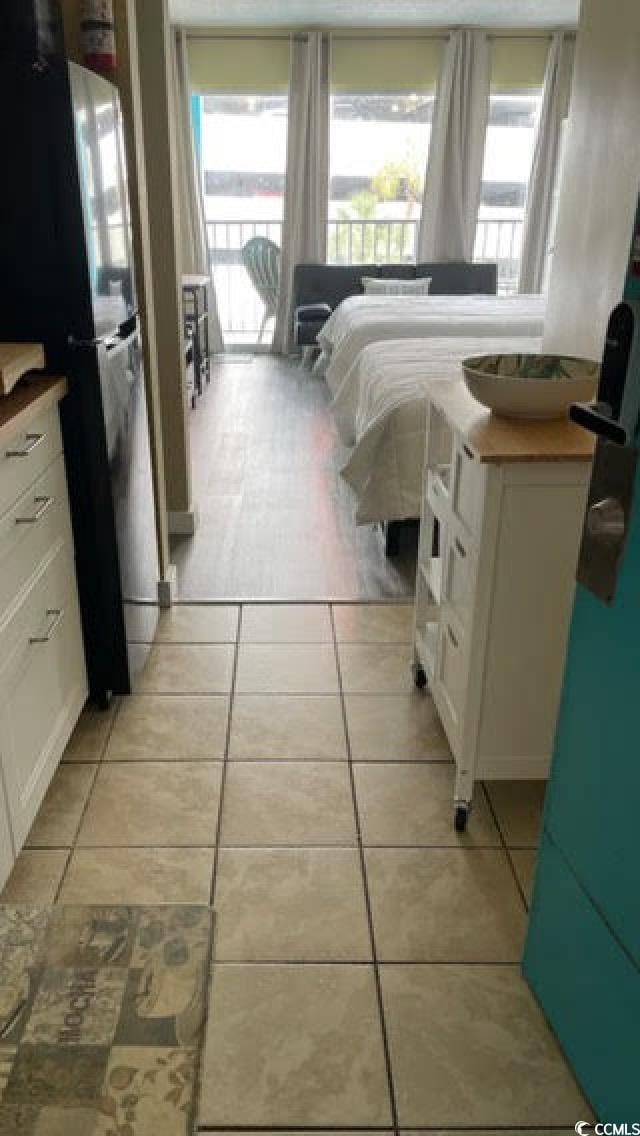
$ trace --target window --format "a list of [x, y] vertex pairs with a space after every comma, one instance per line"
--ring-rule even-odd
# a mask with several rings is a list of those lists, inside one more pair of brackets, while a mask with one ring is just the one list
[[331, 151], [331, 175], [329, 213], [328, 259], [337, 263], [410, 262], [415, 259], [416, 232], [420, 214], [435, 95], [430, 93], [374, 94], [343, 93], [332, 96]]
[[542, 94], [541, 89], [525, 93], [491, 93], [482, 180], [481, 197], [475, 241], [474, 260], [498, 262], [498, 289], [503, 293], [517, 292], [527, 192], [534, 150], [536, 127]]
[[284, 94], [215, 94], [200, 96], [196, 116], [209, 247], [221, 320], [227, 342], [255, 344], [265, 317], [265, 304], [251, 283], [242, 262], [242, 248], [251, 237], [266, 236], [280, 247], [284, 201], [288, 96]]

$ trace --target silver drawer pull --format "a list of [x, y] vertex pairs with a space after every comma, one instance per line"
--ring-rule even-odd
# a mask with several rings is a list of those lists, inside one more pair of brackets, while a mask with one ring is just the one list
[[29, 638], [29, 644], [41, 644], [48, 643], [53, 637], [64, 617], [64, 609], [47, 609], [46, 614], [50, 621], [46, 632], [40, 636], [34, 636]]
[[462, 559], [466, 558], [467, 553], [459, 539], [456, 536], [455, 541], [455, 547], [459, 555]]
[[34, 496], [34, 503], [39, 506], [32, 515], [25, 517], [16, 517], [16, 524], [33, 524], [37, 522], [48, 512], [55, 502], [54, 496]]
[[8, 458], [25, 457], [32, 453], [35, 448], [43, 442], [46, 437], [46, 433], [32, 433], [25, 434], [26, 439], [26, 443], [24, 447], [17, 449], [7, 450], [6, 455]]
[[457, 649], [459, 646], [459, 642], [453, 631], [451, 627], [447, 623], [447, 631], [449, 639], [453, 647]]

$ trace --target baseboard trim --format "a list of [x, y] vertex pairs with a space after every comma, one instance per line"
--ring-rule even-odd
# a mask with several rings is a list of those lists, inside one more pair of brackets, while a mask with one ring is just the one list
[[164, 609], [172, 607], [177, 599], [177, 569], [175, 565], [169, 564], [165, 575], [162, 579], [158, 580], [158, 601], [159, 607]]
[[197, 508], [194, 506], [192, 509], [175, 511], [171, 510], [168, 513], [168, 530], [170, 535], [179, 536], [193, 536], [198, 526], [199, 516]]

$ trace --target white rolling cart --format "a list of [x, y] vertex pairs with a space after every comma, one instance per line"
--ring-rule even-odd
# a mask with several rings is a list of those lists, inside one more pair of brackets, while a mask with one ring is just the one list
[[470, 395], [463, 382], [434, 384], [429, 396], [423, 500], [416, 589], [414, 677], [417, 687], [429, 686], [455, 759], [454, 823], [459, 832], [466, 828], [476, 779], [539, 779], [548, 775], [574, 587], [575, 569], [592, 457], [592, 439], [566, 419], [545, 422], [502, 419], [490, 414]]

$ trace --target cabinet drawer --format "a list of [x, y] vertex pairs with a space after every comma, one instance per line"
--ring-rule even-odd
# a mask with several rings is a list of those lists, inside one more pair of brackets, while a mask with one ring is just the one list
[[448, 535], [442, 584], [442, 598], [453, 610], [465, 630], [471, 626], [472, 609], [475, 591], [476, 571], [476, 559], [471, 542], [463, 530], [452, 524]]
[[65, 543], [44, 566], [34, 582], [23, 603], [0, 636], [0, 748], [11, 828], [15, 852], [22, 846], [86, 696], [86, 673], [71, 544]]
[[0, 451], [0, 517], [22, 496], [58, 455], [62, 453], [62, 441], [57, 407], [53, 407], [33, 420], [25, 430], [17, 433], [9, 442], [5, 443]]
[[456, 446], [454, 457], [453, 496], [453, 509], [455, 516], [459, 519], [469, 532], [474, 534], [478, 533], [482, 497], [483, 471], [480, 463], [464, 445]]
[[459, 738], [465, 711], [468, 673], [468, 655], [466, 638], [445, 610], [442, 615], [439, 637], [436, 676], [436, 686], [440, 707], [444, 708], [447, 729], [453, 747]]
[[64, 461], [60, 455], [8, 512], [0, 520], [0, 625], [4, 619], [8, 609], [23, 589], [27, 587], [31, 578], [42, 563], [51, 553], [57, 541], [72, 543]]

